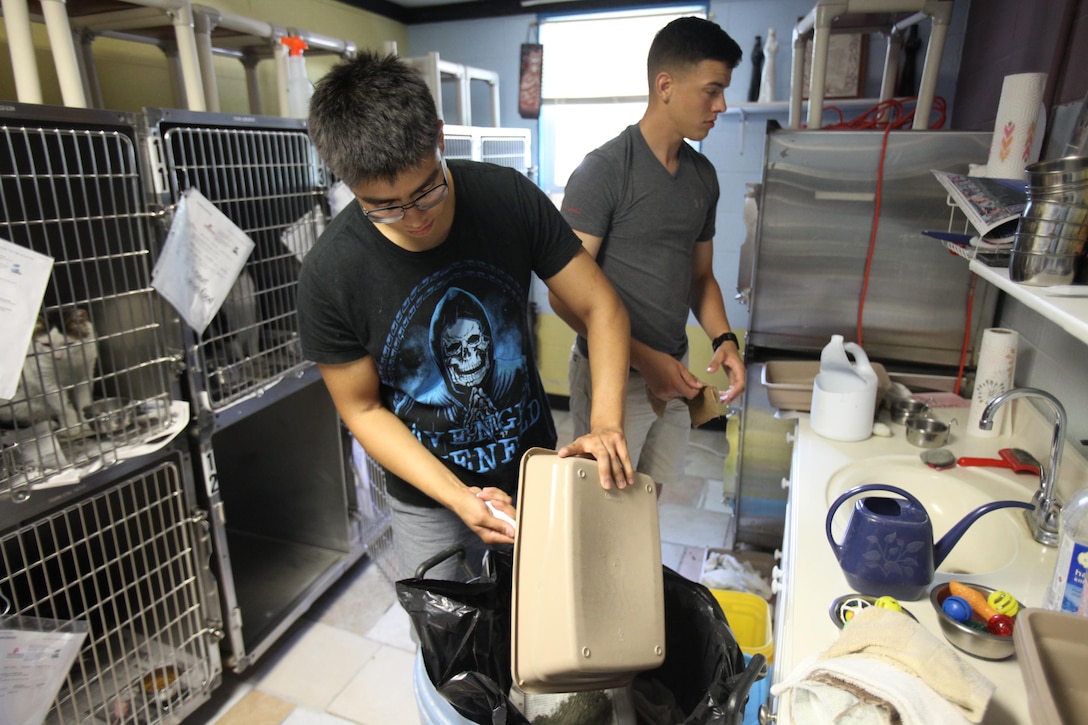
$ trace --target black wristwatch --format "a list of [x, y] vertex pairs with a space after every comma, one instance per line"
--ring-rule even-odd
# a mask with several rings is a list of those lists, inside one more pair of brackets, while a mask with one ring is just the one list
[[725, 342], [730, 341], [739, 347], [739, 342], [737, 336], [732, 332], [726, 332], [716, 337], [712, 342], [712, 350], [715, 351]]

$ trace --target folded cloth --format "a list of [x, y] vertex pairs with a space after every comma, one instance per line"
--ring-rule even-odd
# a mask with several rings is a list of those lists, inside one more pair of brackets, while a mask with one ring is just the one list
[[795, 721], [805, 723], [894, 723], [928, 725], [932, 723], [981, 722], [995, 686], [947, 644], [935, 637], [911, 618], [901, 613], [870, 606], [856, 613], [837, 641], [822, 653], [805, 661], [782, 682], [772, 688], [772, 694], [779, 695], [790, 692]]
[[[707, 384], [698, 395], [691, 399], [683, 399], [689, 408], [692, 425], [697, 427], [722, 415], [719, 409], [719, 399], [720, 393], [717, 387]], [[663, 417], [667, 402], [657, 397], [647, 389], [647, 393], [652, 408], [658, 417]]]

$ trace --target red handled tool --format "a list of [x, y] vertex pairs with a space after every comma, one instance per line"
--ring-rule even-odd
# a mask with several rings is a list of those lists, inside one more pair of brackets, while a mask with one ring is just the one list
[[998, 451], [999, 459], [962, 457], [957, 460], [959, 466], [983, 466], [1008, 468], [1017, 473], [1027, 473], [1039, 475], [1039, 462], [1027, 451], [1017, 448], [1003, 448]]

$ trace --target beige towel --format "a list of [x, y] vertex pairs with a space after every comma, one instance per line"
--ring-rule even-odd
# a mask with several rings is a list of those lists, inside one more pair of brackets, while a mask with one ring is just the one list
[[[719, 391], [715, 386], [706, 385], [699, 394], [692, 399], [683, 400], [688, 405], [693, 427], [697, 427], [722, 415], [719, 406]], [[664, 415], [667, 402], [655, 396], [647, 389], [647, 394], [654, 412], [660, 417]]]
[[973, 722], [980, 722], [994, 690], [994, 685], [945, 641], [934, 635], [910, 617], [877, 607], [869, 607], [853, 618], [840, 637], [824, 654], [824, 659], [856, 654], [879, 658], [923, 679], [933, 690], [964, 711], [965, 716]]
[[[791, 706], [806, 714], [797, 722], [874, 723], [894, 722], [927, 724], [935, 722], [981, 722], [994, 690], [994, 685], [943, 641], [906, 615], [881, 608], [871, 607], [856, 613], [838, 640], [825, 651], [803, 663], [771, 692], [777, 695], [791, 691]], [[944, 711], [944, 715], [934, 720], [937, 711]]]

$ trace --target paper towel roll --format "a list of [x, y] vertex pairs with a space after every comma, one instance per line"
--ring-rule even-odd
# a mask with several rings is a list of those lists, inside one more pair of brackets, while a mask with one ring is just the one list
[[1038, 160], [1045, 128], [1045, 115], [1042, 111], [1042, 99], [1047, 77], [1047, 73], [1023, 73], [1004, 77], [987, 167], [987, 176], [998, 178], [1026, 179], [1025, 167]]
[[995, 415], [993, 427], [988, 432], [979, 428], [978, 423], [985, 405], [994, 397], [1012, 388], [1013, 383], [1018, 342], [1018, 333], [1014, 330], [999, 328], [991, 328], [984, 331], [980, 349], [973, 395], [969, 410], [966, 431], [969, 436], [978, 437], [996, 437], [1001, 434], [1006, 414], [1007, 406], [1002, 406]]

